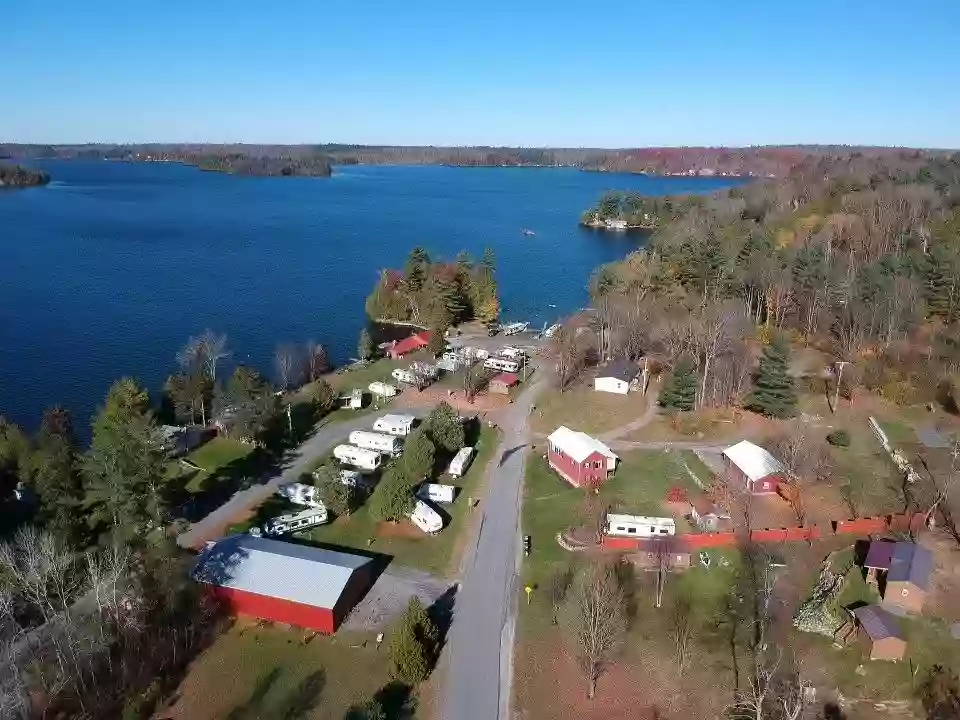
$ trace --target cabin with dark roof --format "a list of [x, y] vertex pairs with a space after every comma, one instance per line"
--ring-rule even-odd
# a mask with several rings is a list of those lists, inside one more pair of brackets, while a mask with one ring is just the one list
[[911, 613], [921, 613], [933, 568], [933, 557], [930, 551], [919, 544], [908, 542], [897, 542], [894, 547], [886, 577], [886, 583], [883, 594], [883, 602], [886, 607], [893, 607]]
[[640, 371], [636, 363], [626, 360], [619, 360], [599, 370], [594, 381], [594, 391], [606, 392], [618, 394], [628, 394], [638, 378]]
[[870, 645], [870, 659], [894, 661], [902, 659], [906, 650], [906, 640], [900, 626], [899, 618], [879, 605], [864, 605], [853, 610], [859, 630]]

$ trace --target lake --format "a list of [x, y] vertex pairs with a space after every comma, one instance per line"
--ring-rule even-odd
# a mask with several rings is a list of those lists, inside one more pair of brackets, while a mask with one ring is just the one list
[[[0, 192], [0, 244], [4, 269], [0, 290], [0, 413], [27, 428], [35, 428], [45, 407], [57, 403], [69, 408], [81, 433], [114, 378], [131, 374], [154, 390], [176, 366], [174, 355], [187, 339], [208, 327], [227, 334], [236, 359], [270, 373], [272, 352], [279, 342], [326, 342], [336, 362], [354, 355], [357, 336], [365, 321], [364, 301], [383, 267], [401, 267], [412, 246], [420, 244], [432, 255], [452, 259], [463, 249], [478, 259], [487, 245], [495, 251], [504, 319], [548, 323], [586, 304], [588, 276], [597, 265], [621, 258], [641, 241], [643, 236], [602, 234], [578, 228], [579, 214], [610, 188], [652, 195], [712, 191], [739, 182], [728, 178], [666, 178], [549, 168], [484, 168], [339, 166], [332, 178], [250, 178], [203, 172], [180, 164], [53, 161], [37, 163], [55, 179], [47, 188]], [[522, 228], [534, 229], [536, 236], [521, 235]]]

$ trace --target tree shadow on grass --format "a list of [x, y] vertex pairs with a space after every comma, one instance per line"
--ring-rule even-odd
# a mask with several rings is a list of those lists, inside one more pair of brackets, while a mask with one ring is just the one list
[[167, 499], [175, 509], [174, 516], [194, 523], [201, 519], [228, 500], [235, 492], [260, 483], [269, 472], [277, 467], [273, 456], [262, 448], [257, 448], [244, 457], [236, 459], [219, 468], [208, 476], [199, 491], [193, 492], [188, 490], [184, 481], [168, 484]]
[[412, 688], [400, 682], [391, 682], [382, 688], [375, 694], [374, 698], [384, 710], [385, 715], [388, 720], [413, 720], [417, 707], [416, 701], [412, 694]]
[[322, 669], [309, 674], [298, 682], [294, 688], [277, 703], [267, 703], [266, 698], [280, 677], [281, 672], [280, 668], [274, 668], [266, 675], [259, 679], [247, 701], [236, 707], [227, 715], [226, 720], [301, 720], [307, 717], [317, 705], [326, 683], [325, 673]]

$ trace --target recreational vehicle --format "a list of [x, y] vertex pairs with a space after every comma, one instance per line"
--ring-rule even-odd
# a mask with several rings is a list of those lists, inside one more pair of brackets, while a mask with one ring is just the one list
[[343, 444], [335, 447], [333, 451], [334, 457], [342, 463], [366, 470], [375, 470], [379, 468], [381, 464], [381, 454], [375, 451], [347, 444]]
[[414, 415], [400, 414], [387, 414], [377, 419], [373, 425], [373, 431], [382, 432], [401, 437], [408, 435], [412, 432], [413, 426], [416, 419]]
[[277, 494], [295, 504], [310, 507], [323, 507], [323, 504], [319, 497], [319, 493], [316, 487], [302, 483], [292, 482], [278, 486]]
[[527, 356], [524, 350], [520, 348], [509, 346], [505, 346], [500, 350], [500, 355], [506, 358], [521, 361]]
[[393, 370], [391, 374], [393, 378], [402, 383], [413, 385], [418, 385], [420, 382], [420, 378], [415, 373], [408, 370], [398, 368]]
[[376, 381], [369, 384], [368, 388], [372, 395], [388, 398], [391, 398], [396, 396], [399, 390], [394, 386], [388, 383]]
[[674, 518], [623, 515], [619, 514], [607, 514], [605, 531], [607, 535], [622, 536], [653, 537], [674, 535], [676, 531]]
[[443, 484], [431, 483], [424, 483], [417, 490], [416, 495], [419, 499], [443, 504], [453, 503], [456, 491], [455, 486]]
[[417, 499], [414, 508], [409, 517], [412, 522], [425, 533], [432, 534], [439, 532], [443, 527], [443, 521], [440, 515], [424, 501]]
[[489, 358], [483, 364], [484, 368], [498, 371], [514, 373], [518, 372], [520, 368], [519, 362], [515, 360], [500, 358]]
[[362, 408], [363, 400], [363, 392], [359, 389], [354, 389], [348, 394], [341, 395], [339, 398], [339, 404], [341, 408], [352, 409], [357, 410]]
[[[298, 532], [313, 527], [324, 524], [328, 521], [328, 513], [322, 504], [318, 507], [310, 508], [299, 513], [282, 515], [267, 521], [262, 528], [262, 534], [276, 536], [294, 532]], [[258, 534], [251, 529], [252, 534]]]
[[439, 376], [439, 368], [435, 365], [422, 362], [413, 362], [410, 367], [410, 371], [417, 375], [433, 380]]
[[459, 478], [464, 474], [469, 466], [473, 456], [473, 447], [465, 447], [460, 450], [456, 454], [449, 465], [448, 472], [452, 477]]
[[397, 456], [401, 454], [403, 445], [402, 441], [399, 437], [388, 434], [358, 430], [350, 433], [348, 440], [349, 443], [358, 447], [393, 456]]

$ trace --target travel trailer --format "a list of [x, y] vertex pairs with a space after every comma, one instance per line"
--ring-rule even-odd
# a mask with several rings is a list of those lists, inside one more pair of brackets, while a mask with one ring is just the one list
[[459, 450], [449, 465], [448, 472], [452, 477], [459, 478], [464, 474], [469, 466], [473, 456], [473, 447], [465, 447]]
[[391, 398], [396, 396], [399, 390], [394, 386], [388, 383], [376, 381], [369, 384], [368, 389], [373, 395], [387, 398]]
[[410, 371], [417, 375], [433, 380], [439, 376], [439, 368], [435, 365], [422, 362], [413, 362], [410, 367]]
[[391, 374], [393, 378], [402, 383], [413, 385], [419, 385], [420, 380], [416, 374], [408, 370], [398, 368], [393, 370]]
[[397, 456], [402, 454], [403, 443], [400, 437], [394, 435], [382, 433], [358, 430], [350, 433], [348, 442], [352, 445], [392, 456]]
[[340, 396], [339, 401], [340, 407], [344, 408], [357, 410], [362, 408], [363, 402], [363, 391], [359, 389], [354, 389], [348, 394]]
[[293, 532], [298, 532], [313, 527], [324, 524], [328, 521], [328, 513], [322, 504], [318, 507], [310, 508], [299, 513], [282, 515], [267, 521], [262, 528], [251, 528], [251, 534], [258, 535], [278, 536]]
[[292, 482], [278, 486], [277, 494], [295, 504], [310, 507], [323, 507], [323, 504], [319, 497], [319, 493], [316, 487], [302, 483]]
[[403, 437], [411, 433], [416, 419], [414, 415], [400, 414], [387, 414], [377, 419], [373, 425], [373, 430]]
[[409, 517], [412, 522], [425, 533], [432, 534], [439, 532], [443, 527], [443, 521], [440, 515], [423, 500], [416, 500], [414, 508]]
[[621, 514], [607, 514], [605, 530], [607, 535], [620, 536], [653, 537], [675, 535], [676, 531], [674, 518], [623, 515]]
[[484, 368], [506, 372], [515, 373], [519, 371], [520, 367], [520, 363], [516, 360], [500, 358], [489, 358], [483, 364]]
[[432, 483], [424, 483], [418, 489], [416, 494], [419, 499], [444, 504], [453, 503], [456, 492], [456, 487], [451, 485]]
[[335, 447], [333, 451], [334, 457], [342, 463], [366, 470], [377, 470], [381, 465], [381, 454], [375, 451], [347, 444], [343, 444]]
[[525, 359], [526, 355], [525, 351], [520, 348], [510, 346], [506, 346], [501, 349], [500, 354], [503, 357], [519, 361], [523, 361]]

